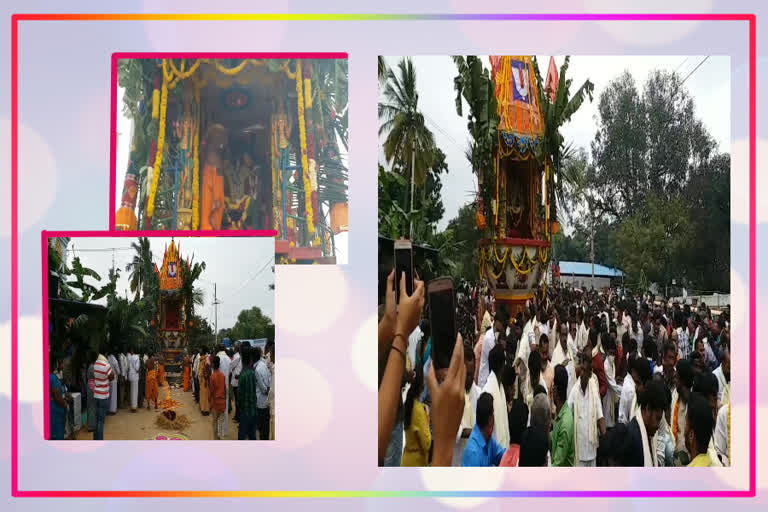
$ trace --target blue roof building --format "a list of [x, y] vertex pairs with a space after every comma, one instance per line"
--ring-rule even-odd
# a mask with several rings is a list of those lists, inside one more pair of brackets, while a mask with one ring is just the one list
[[[566, 275], [583, 276], [592, 276], [592, 264], [588, 262], [561, 261], [559, 263], [561, 277], [562, 276]], [[620, 278], [624, 275], [621, 270], [604, 266], [596, 263], [594, 266], [594, 273], [595, 277]]]

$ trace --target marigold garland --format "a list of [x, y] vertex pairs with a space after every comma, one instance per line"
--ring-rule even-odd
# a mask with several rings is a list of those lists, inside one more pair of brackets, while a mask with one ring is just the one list
[[152, 111], [151, 115], [152, 119], [158, 119], [159, 115], [160, 92], [158, 89], [154, 89], [152, 95]]
[[154, 204], [159, 181], [160, 170], [162, 163], [164, 145], [166, 121], [168, 85], [166, 78], [166, 60], [163, 58], [163, 82], [161, 90], [161, 94], [159, 118], [159, 125], [156, 154], [152, 182], [147, 208], [147, 217], [152, 218], [154, 211]]
[[672, 429], [672, 434], [675, 441], [677, 444], [678, 424], [678, 419], [680, 402], [679, 398], [677, 399], [673, 414]]
[[248, 62], [248, 60], [243, 60], [240, 64], [232, 68], [227, 68], [222, 65], [217, 61], [214, 61], [217, 70], [224, 74], [232, 76], [238, 74], [245, 66]]
[[298, 116], [300, 135], [301, 156], [305, 197], [306, 222], [309, 236], [314, 235], [313, 215], [311, 203], [311, 196], [309, 178], [309, 169], [307, 153], [307, 139], [304, 112], [304, 100], [302, 83], [301, 64], [300, 60], [297, 60], [295, 73], [298, 111]]
[[193, 141], [193, 185], [192, 226], [193, 230], [197, 230], [199, 223], [199, 142], [200, 120], [200, 93], [199, 88], [195, 87], [195, 99], [197, 107], [197, 116], [195, 133]]

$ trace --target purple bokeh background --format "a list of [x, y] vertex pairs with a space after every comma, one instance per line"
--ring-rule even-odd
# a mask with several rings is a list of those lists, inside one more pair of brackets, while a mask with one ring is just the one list
[[[737, 489], [746, 486], [748, 331], [748, 245], [747, 210], [748, 66], [746, 22], [656, 23], [636, 22], [487, 22], [431, 21], [233, 22], [45, 22], [23, 22], [19, 28], [20, 210], [19, 296], [20, 332], [19, 476], [21, 489], [115, 490], [120, 489], [270, 490], [609, 489]], [[376, 55], [482, 53], [730, 55], [731, 63], [732, 213], [731, 238], [734, 345], [745, 349], [733, 352], [734, 446], [740, 465], [724, 472], [656, 470], [532, 470], [447, 473], [426, 469], [379, 469], [376, 464], [375, 324], [376, 288], [376, 165], [378, 146]], [[116, 51], [345, 51], [349, 53], [350, 149], [350, 263], [342, 267], [276, 267], [276, 335], [279, 345], [276, 381], [276, 442], [263, 444], [126, 442], [53, 444], [42, 441], [40, 230], [107, 229], [109, 209], [109, 105], [110, 55]], [[760, 3], [696, 0], [677, 5], [657, 0], [618, 7], [607, 1], [553, 2], [549, 5], [475, 1], [470, 4], [392, 0], [385, 5], [390, 12], [595, 12], [757, 12], [759, 24], [765, 9]], [[12, 510], [49, 510], [52, 500], [10, 500], [10, 279], [0, 279], [0, 418], [0, 478], [7, 482], [4, 495]], [[138, 12], [319, 12], [316, 1], [295, 1], [258, 5], [245, 1], [220, 4], [191, 0], [184, 3], [121, 1], [120, 10]], [[768, 504], [765, 447], [758, 439], [758, 500], [690, 500], [591, 500], [585, 504], [597, 511], [618, 506], [641, 510], [649, 506], [694, 507], [701, 512], [737, 506], [755, 510]], [[759, 264], [765, 241], [768, 205], [761, 195], [760, 159], [768, 155], [765, 105], [758, 100], [758, 299], [758, 321], [767, 311], [765, 274]], [[401, 499], [260, 500], [255, 506], [280, 507], [287, 511], [324, 507], [340, 510], [389, 510], [403, 505]], [[426, 511], [457, 507], [496, 510], [510, 506], [563, 507], [573, 500], [457, 500], [422, 499], [413, 504]], [[39, 1], [14, 2], [3, 6], [7, 32], [0, 45], [6, 77], [0, 82], [0, 95], [10, 99], [10, 13], [15, 12], [60, 12], [63, 6]], [[147, 500], [65, 500], [65, 508], [133, 511]], [[768, 359], [761, 348], [758, 323], [758, 427], [768, 419], [768, 402], [760, 385]], [[0, 149], [10, 155], [10, 100], [0, 105]], [[0, 217], [0, 266], [10, 270], [9, 215]], [[115, 12], [97, 1], [74, 1], [67, 4], [67, 12]], [[758, 37], [758, 85], [767, 73], [766, 42]], [[172, 506], [204, 511], [214, 504], [209, 501], [179, 500]], [[335, 12], [358, 12], [365, 7], [347, 0], [333, 4]], [[10, 157], [6, 157], [1, 179], [10, 184]], [[0, 203], [9, 204], [10, 190], [0, 190]]]

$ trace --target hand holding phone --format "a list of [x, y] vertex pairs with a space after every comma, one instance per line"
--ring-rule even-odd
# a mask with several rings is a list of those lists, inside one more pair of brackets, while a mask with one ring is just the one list
[[413, 254], [411, 241], [405, 239], [395, 240], [394, 247], [395, 270], [396, 288], [395, 286], [396, 302], [399, 305], [401, 296], [399, 284], [404, 273], [405, 276], [405, 290], [408, 296], [411, 296], [414, 292]]
[[432, 357], [436, 370], [449, 367], [456, 338], [456, 311], [454, 291], [451, 277], [442, 277], [432, 280], [428, 285], [428, 292], [430, 323], [432, 335]]
[[395, 335], [399, 334], [407, 337], [415, 329], [419, 322], [424, 305], [424, 286], [422, 281], [416, 280], [415, 284], [415, 288], [412, 294], [408, 295], [406, 288], [405, 277], [401, 275], [398, 288], [401, 294], [401, 301], [397, 315]]

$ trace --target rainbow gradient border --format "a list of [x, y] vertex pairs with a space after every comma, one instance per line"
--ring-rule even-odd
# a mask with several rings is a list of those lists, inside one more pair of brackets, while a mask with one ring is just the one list
[[[530, 21], [747, 21], [749, 29], [749, 291], [749, 351], [754, 356], [756, 348], [756, 73], [756, 16], [752, 14], [718, 13], [683, 13], [603, 14], [587, 13], [553, 14], [16, 14], [12, 15], [11, 76], [12, 123], [11, 138], [11, 348], [12, 425], [11, 448], [11, 493], [13, 497], [45, 498], [60, 497], [84, 498], [143, 497], [298, 497], [321, 498], [410, 497], [549, 497], [610, 498], [629, 497], [660, 498], [681, 497], [749, 498], [756, 496], [756, 357], [749, 357], [749, 486], [747, 490], [659, 491], [398, 491], [120, 491], [21, 491], [18, 486], [18, 254], [19, 247], [18, 218], [18, 30], [20, 21], [208, 21], [212, 20], [261, 21], [470, 21], [474, 20], [497, 21], [525, 20]], [[101, 233], [117, 236], [117, 232], [109, 231]]]

